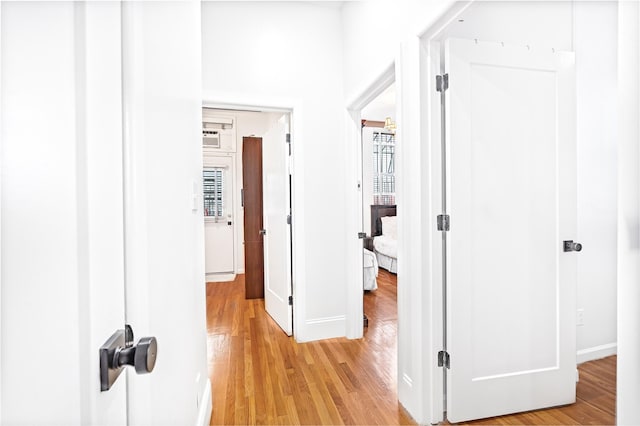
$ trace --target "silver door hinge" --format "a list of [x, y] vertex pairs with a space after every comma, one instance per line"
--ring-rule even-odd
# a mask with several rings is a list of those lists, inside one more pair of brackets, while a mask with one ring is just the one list
[[286, 141], [288, 148], [288, 154], [290, 157], [292, 153], [291, 140], [291, 135], [292, 134], [288, 133], [286, 135]]
[[287, 215], [286, 221], [288, 225], [291, 225], [292, 219], [291, 215]]
[[445, 351], [439, 351], [438, 354], [438, 367], [446, 367], [448, 370], [450, 367], [450, 355]]
[[446, 232], [450, 230], [450, 216], [448, 215], [438, 215], [437, 218], [437, 227], [438, 231], [444, 231]]
[[289, 296], [288, 299], [288, 305], [291, 306], [293, 305], [293, 296]]
[[449, 79], [448, 74], [443, 74], [445, 75], [440, 75], [436, 76], [436, 88], [438, 92], [443, 92], [447, 90], [449, 86]]
[[358, 239], [363, 239], [367, 237], [367, 234], [364, 232], [358, 232]]

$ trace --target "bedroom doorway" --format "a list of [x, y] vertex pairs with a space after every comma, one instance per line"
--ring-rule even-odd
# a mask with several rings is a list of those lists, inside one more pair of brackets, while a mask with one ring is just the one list
[[397, 279], [398, 265], [397, 252], [396, 195], [396, 148], [398, 141], [396, 135], [396, 86], [391, 80], [386, 88], [361, 110], [361, 123], [360, 148], [362, 211], [363, 259], [363, 289], [364, 335], [373, 334], [383, 326], [386, 330], [395, 329], [397, 322]]

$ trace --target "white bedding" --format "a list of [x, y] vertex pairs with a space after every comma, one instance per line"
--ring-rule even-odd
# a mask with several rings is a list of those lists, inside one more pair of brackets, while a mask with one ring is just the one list
[[373, 237], [373, 244], [379, 266], [393, 273], [397, 273], [397, 216], [388, 216], [386, 217], [381, 217], [382, 231], [382, 235]]
[[378, 264], [376, 256], [374, 253], [364, 248], [363, 265], [364, 266], [363, 273], [363, 290], [376, 290], [378, 286], [376, 278], [378, 275]]
[[373, 242], [374, 248], [377, 253], [380, 253], [392, 258], [397, 258], [397, 239], [393, 238], [386, 235], [383, 235], [374, 237]]

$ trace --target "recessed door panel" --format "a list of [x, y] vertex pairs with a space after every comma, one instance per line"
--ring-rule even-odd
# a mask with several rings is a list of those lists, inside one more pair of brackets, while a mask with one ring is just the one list
[[451, 222], [448, 259], [448, 351], [452, 359], [448, 374], [448, 418], [456, 422], [575, 402], [575, 314], [576, 253], [563, 253], [563, 240], [576, 238], [575, 125], [574, 116], [573, 55], [568, 53], [541, 52], [521, 47], [452, 39], [447, 42], [445, 59], [449, 80], [446, 104], [448, 108], [449, 192]]

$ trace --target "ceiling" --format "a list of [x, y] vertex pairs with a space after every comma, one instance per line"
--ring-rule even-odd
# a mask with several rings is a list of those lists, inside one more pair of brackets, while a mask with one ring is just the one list
[[370, 103], [362, 109], [361, 118], [363, 119], [375, 121], [384, 121], [386, 117], [390, 117], [395, 120], [396, 118], [396, 87], [394, 83], [377, 97]]

